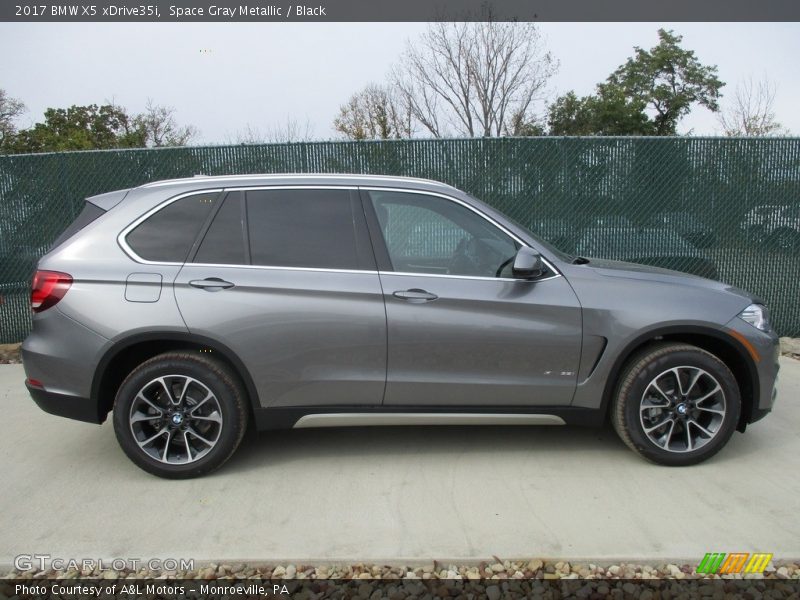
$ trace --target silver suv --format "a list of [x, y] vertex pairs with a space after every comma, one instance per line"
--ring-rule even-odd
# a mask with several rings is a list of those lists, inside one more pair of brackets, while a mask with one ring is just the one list
[[249, 423], [259, 429], [375, 425], [487, 424], [612, 424], [624, 442], [643, 457], [665, 465], [693, 465], [717, 453], [733, 434], [771, 411], [778, 367], [778, 338], [770, 328], [766, 308], [751, 295], [718, 282], [657, 268], [565, 255], [493, 209], [457, 189], [432, 181], [381, 176], [307, 175], [199, 177], [159, 182], [89, 198], [83, 211], [39, 263], [32, 290], [33, 330], [22, 347], [28, 390], [44, 411], [99, 424], [113, 411], [113, 426], [122, 449], [140, 468], [162, 477], [183, 478], [204, 474], [222, 465], [236, 450]]

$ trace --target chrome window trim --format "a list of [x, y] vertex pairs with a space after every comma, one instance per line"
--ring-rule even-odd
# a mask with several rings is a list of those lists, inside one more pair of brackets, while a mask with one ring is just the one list
[[127, 242], [126, 238], [129, 233], [144, 221], [167, 206], [181, 199], [194, 195], [198, 195], [212, 193], [220, 193], [224, 191], [224, 187], [207, 189], [194, 190], [177, 195], [166, 200], [158, 204], [140, 216], [127, 226], [118, 234], [117, 239], [118, 244], [131, 259], [142, 264], [170, 266], [182, 266], [185, 262], [153, 261], [144, 259], [137, 254], [130, 246]]
[[375, 270], [341, 269], [314, 267], [294, 267], [278, 266], [256, 265], [246, 265], [227, 263], [205, 263], [185, 262], [182, 266], [190, 267], [217, 268], [254, 269], [265, 270], [295, 271], [312, 272], [323, 272], [338, 273], [361, 274], [371, 274], [376, 275], [380, 273]]
[[563, 276], [546, 258], [542, 257], [543, 261], [555, 274], [544, 278], [528, 280], [515, 278], [454, 275], [430, 273], [349, 269], [335, 269], [318, 267], [303, 267], [185, 262], [150, 261], [142, 258], [129, 246], [125, 238], [134, 229], [145, 220], [170, 204], [188, 196], [209, 193], [220, 193], [230, 191], [249, 191], [295, 189], [320, 189], [382, 191], [432, 195], [455, 202], [469, 209], [511, 237], [522, 246], [530, 247], [525, 242], [502, 225], [467, 203], [446, 194], [409, 188], [371, 187], [327, 184], [279, 184], [274, 186], [270, 185], [242, 186], [194, 190], [177, 195], [164, 201], [147, 211], [123, 229], [117, 237], [117, 242], [130, 259], [142, 264], [165, 266], [193, 266], [211, 268], [236, 268], [270, 270], [359, 274], [366, 274], [430, 277], [451, 279], [537, 283]]
[[[452, 196], [437, 192], [407, 188], [394, 188], [374, 186], [360, 186], [360, 190], [371, 191], [383, 191], [414, 194], [421, 194], [439, 197], [456, 203], [468, 209], [499, 229], [522, 246], [530, 248], [531, 246], [503, 225], [470, 204]], [[542, 262], [555, 274], [544, 278], [528, 280], [515, 278], [485, 277], [473, 276], [446, 275], [389, 271], [383, 273], [392, 273], [400, 275], [412, 275], [469, 279], [490, 280], [527, 281], [538, 282], [550, 280], [563, 276], [560, 272], [549, 260], [542, 256]]]

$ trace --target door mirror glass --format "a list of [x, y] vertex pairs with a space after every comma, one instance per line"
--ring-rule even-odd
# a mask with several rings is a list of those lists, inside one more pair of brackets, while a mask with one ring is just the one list
[[515, 258], [513, 266], [513, 274], [515, 278], [529, 279], [541, 276], [544, 271], [544, 265], [540, 254], [531, 248], [522, 246], [518, 251]]

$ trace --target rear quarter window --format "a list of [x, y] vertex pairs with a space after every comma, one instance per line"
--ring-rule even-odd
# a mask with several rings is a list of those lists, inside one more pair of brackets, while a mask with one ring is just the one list
[[86, 202], [82, 211], [75, 219], [56, 239], [50, 247], [51, 250], [59, 246], [106, 212], [105, 210], [90, 202]]
[[197, 236], [210, 213], [220, 192], [208, 192], [186, 196], [170, 203], [153, 214], [128, 233], [125, 239], [128, 245], [134, 253], [144, 260], [160, 262], [185, 262]]

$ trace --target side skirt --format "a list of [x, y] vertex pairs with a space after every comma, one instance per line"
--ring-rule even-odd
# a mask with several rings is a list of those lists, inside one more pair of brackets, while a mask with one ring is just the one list
[[359, 405], [355, 406], [329, 406], [262, 408], [255, 411], [256, 428], [260, 430], [323, 427], [430, 425], [567, 425], [600, 426], [603, 422], [601, 410], [567, 407], [496, 407], [483, 407], [475, 406], [455, 408], [444, 406], [408, 406], [396, 407]]

